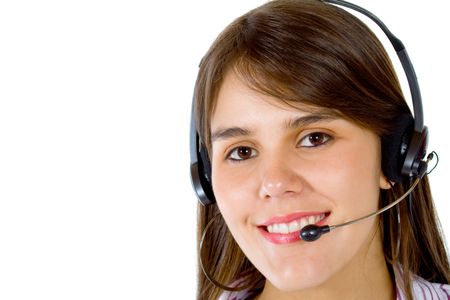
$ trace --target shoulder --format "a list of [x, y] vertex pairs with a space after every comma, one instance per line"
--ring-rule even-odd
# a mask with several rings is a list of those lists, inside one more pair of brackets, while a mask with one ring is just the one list
[[413, 294], [419, 299], [450, 299], [450, 285], [443, 284], [437, 283], [431, 283], [420, 277], [415, 277], [413, 283]]
[[[419, 277], [415, 277], [413, 281], [413, 291], [414, 299], [420, 300], [437, 299], [450, 299], [450, 285], [429, 282], [424, 279]], [[397, 299], [402, 299], [398, 297]]]
[[246, 290], [242, 291], [234, 292], [225, 291], [221, 294], [218, 300], [243, 300], [247, 299], [248, 295], [248, 291]]
[[226, 291], [223, 292], [218, 299], [219, 300], [247, 300], [254, 299], [261, 291], [262, 290], [258, 288], [256, 289], [248, 289], [234, 292]]
[[[430, 300], [434, 299], [438, 300], [445, 299], [450, 300], [450, 285], [446, 284], [437, 283], [433, 283], [428, 281], [423, 278], [416, 275], [411, 275], [412, 285], [412, 292], [415, 300]], [[398, 268], [396, 274], [397, 300], [407, 300], [404, 292], [403, 283], [401, 280], [400, 274], [398, 272], [402, 272]]]

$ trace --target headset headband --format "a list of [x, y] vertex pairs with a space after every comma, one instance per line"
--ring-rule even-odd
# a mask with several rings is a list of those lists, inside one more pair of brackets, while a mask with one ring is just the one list
[[391, 43], [397, 54], [401, 63], [407, 78], [413, 104], [414, 118], [414, 129], [418, 132], [422, 132], [424, 128], [422, 100], [419, 86], [415, 71], [405, 47], [401, 40], [396, 37], [386, 26], [381, 20], [372, 13], [361, 7], [343, 0], [322, 0], [322, 2], [334, 4], [352, 9], [359, 12], [374, 21], [385, 34]]

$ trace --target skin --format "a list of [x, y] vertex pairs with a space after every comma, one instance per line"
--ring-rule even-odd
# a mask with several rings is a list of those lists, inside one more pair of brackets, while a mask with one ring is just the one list
[[311, 243], [301, 241], [279, 244], [269, 241], [260, 233], [264, 228], [263, 224], [272, 218], [300, 212], [325, 212], [328, 216], [324, 223], [331, 225], [342, 223], [365, 215], [378, 209], [379, 190], [391, 187], [381, 172], [381, 153], [379, 137], [372, 132], [322, 109], [293, 108], [276, 99], [250, 89], [231, 70], [225, 78], [218, 95], [217, 104], [211, 120], [212, 144], [212, 183], [218, 206], [233, 236], [245, 254], [254, 265], [267, 279], [264, 289], [258, 299], [336, 299], [395, 299], [394, 287], [384, 259], [377, 218], [371, 218], [353, 225], [339, 228]]

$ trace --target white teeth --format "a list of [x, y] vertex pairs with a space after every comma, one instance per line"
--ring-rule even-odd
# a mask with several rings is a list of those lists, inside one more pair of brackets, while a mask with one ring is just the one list
[[308, 221], [309, 221], [308, 218], [302, 218], [300, 222], [300, 228], [302, 228], [308, 225], [309, 224]]
[[311, 216], [302, 218], [298, 220], [295, 220], [289, 223], [278, 223], [272, 224], [267, 226], [267, 231], [270, 233], [277, 233], [286, 234], [294, 232], [299, 231], [304, 227], [307, 225], [312, 224], [318, 223], [320, 221], [325, 218], [325, 214], [321, 214], [319, 215]]
[[289, 229], [288, 224], [279, 224], [279, 229], [280, 233], [285, 234], [289, 233]]
[[292, 221], [294, 222], [289, 223], [289, 232], [293, 232], [298, 230], [297, 229], [299, 226], [297, 221]]

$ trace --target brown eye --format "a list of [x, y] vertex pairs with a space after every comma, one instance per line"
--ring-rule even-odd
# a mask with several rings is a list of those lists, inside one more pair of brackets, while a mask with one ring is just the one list
[[229, 152], [228, 159], [236, 161], [240, 161], [249, 159], [257, 155], [256, 150], [253, 149], [249, 147], [236, 147], [238, 148], [234, 148], [230, 153]]
[[329, 135], [321, 132], [316, 132], [309, 134], [300, 140], [300, 145], [302, 147], [315, 147], [323, 145], [330, 141], [333, 138]]

